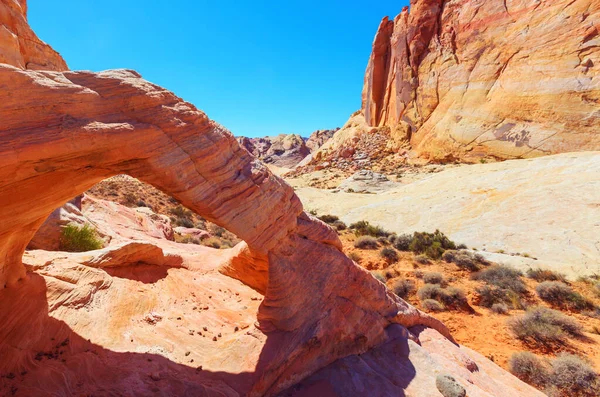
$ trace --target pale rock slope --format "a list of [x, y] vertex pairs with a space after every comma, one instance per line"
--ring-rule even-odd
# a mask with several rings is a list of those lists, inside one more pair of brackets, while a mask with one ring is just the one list
[[365, 219], [397, 233], [442, 230], [457, 242], [492, 252], [503, 251], [507, 253], [526, 255], [537, 259], [499, 255], [491, 257], [494, 261], [526, 267], [544, 266], [565, 272], [573, 277], [600, 272], [600, 152], [568, 153], [527, 160], [514, 160], [490, 164], [465, 165], [429, 175], [419, 180], [377, 195], [338, 193], [307, 187], [295, 189], [305, 206], [321, 214], [328, 213], [340, 216], [347, 224]]
[[[98, 73], [49, 70], [31, 71], [17, 60], [0, 65], [0, 118], [0, 219], [0, 374], [0, 393], [18, 395], [166, 395], [269, 396], [278, 394], [339, 359], [366, 352], [400, 338], [413, 349], [424, 352], [412, 360], [443, 361], [436, 355], [420, 348], [423, 325], [469, 357], [468, 351], [455, 345], [445, 325], [400, 299], [342, 253], [340, 239], [330, 227], [306, 214], [293, 189], [240, 146], [232, 135], [193, 106], [162, 88], [143, 80], [135, 71], [119, 70]], [[51, 212], [100, 181], [118, 174], [128, 174], [162, 190], [201, 215], [245, 240], [233, 249], [219, 251], [188, 245], [183, 250], [197, 250], [192, 258], [170, 255], [166, 247], [176, 243], [155, 236], [144, 242], [135, 239], [84, 254], [52, 253], [36, 250], [24, 255], [27, 244]], [[541, 395], [507, 373], [500, 388], [493, 382], [493, 374], [478, 373], [474, 382], [471, 375], [478, 369], [457, 355], [448, 372], [473, 395]], [[375, 371], [361, 370], [356, 386], [345, 385], [346, 395], [362, 395], [363, 384]], [[435, 395], [434, 373], [422, 374], [422, 390]], [[13, 10], [14, 0], [1, 0], [0, 14]], [[415, 362], [420, 371], [436, 371], [433, 366]], [[418, 374], [407, 370], [402, 376], [410, 381]], [[401, 352], [394, 348], [388, 354], [400, 356]], [[373, 395], [385, 395], [383, 390], [373, 390]], [[24, 21], [24, 0], [19, 15]]]
[[600, 37], [598, 29], [600, 22], [600, 0], [450, 0], [410, 0], [410, 11], [407, 6], [392, 20], [384, 18], [374, 39], [373, 51], [365, 74], [362, 111], [369, 126], [389, 127], [392, 139], [399, 146], [408, 141], [420, 155], [433, 160], [472, 159], [489, 156], [505, 159], [586, 150], [600, 150], [598, 102], [600, 98]]

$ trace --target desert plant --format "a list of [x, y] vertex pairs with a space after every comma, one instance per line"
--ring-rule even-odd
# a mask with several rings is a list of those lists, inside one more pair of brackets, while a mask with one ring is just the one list
[[433, 272], [429, 272], [431, 273], [425, 273], [423, 276], [423, 281], [427, 284], [435, 284], [440, 285], [442, 286], [446, 284], [446, 281], [444, 277], [441, 273]]
[[541, 299], [556, 307], [578, 310], [589, 310], [594, 308], [594, 304], [589, 300], [580, 294], [576, 292], [570, 287], [562, 282], [558, 281], [545, 281], [536, 286], [536, 292]]
[[400, 251], [410, 251], [410, 245], [412, 241], [412, 236], [407, 234], [401, 234], [403, 235], [396, 236], [396, 237], [393, 244], [396, 249]]
[[391, 263], [397, 262], [400, 259], [396, 250], [390, 247], [384, 247], [380, 252], [380, 256], [386, 260], [387, 261]]
[[546, 363], [536, 355], [529, 352], [516, 352], [509, 358], [508, 367], [510, 372], [517, 377], [525, 382], [535, 386], [542, 389], [547, 384], [549, 377], [549, 370]]
[[483, 270], [473, 275], [472, 278], [475, 280], [483, 281], [489, 284], [503, 289], [512, 291], [518, 294], [524, 294], [527, 290], [526, 286], [521, 277], [523, 275], [520, 271], [504, 265], [496, 265]]
[[339, 221], [339, 217], [338, 217], [334, 215], [329, 215], [328, 214], [324, 215], [318, 216], [318, 219], [328, 224], [332, 224], [337, 221]]
[[95, 229], [91, 225], [87, 224], [81, 226], [71, 223], [62, 228], [59, 244], [62, 251], [73, 252], [82, 252], [100, 249], [103, 247], [103, 242], [99, 237]]
[[509, 326], [517, 338], [527, 343], [531, 343], [535, 345], [549, 347], [556, 344], [566, 344], [569, 337], [580, 337], [582, 334], [582, 327], [573, 319], [557, 311], [543, 307], [529, 308], [524, 315], [515, 318], [509, 322]]
[[433, 312], [439, 312], [444, 310], [444, 306], [439, 302], [433, 299], [426, 299], [421, 302], [421, 305], [425, 310]]
[[368, 221], [360, 221], [350, 225], [349, 228], [353, 230], [357, 236], [366, 236], [379, 237], [383, 236], [386, 237], [391, 234], [382, 228], [378, 226], [371, 225]]
[[360, 263], [360, 262], [362, 258], [359, 254], [355, 252], [350, 252], [352, 253], [348, 254], [348, 257], [355, 262]]
[[549, 281], [560, 281], [564, 283], [568, 283], [567, 282], [566, 276], [560, 273], [550, 270], [538, 268], [536, 269], [531, 268], [527, 270], [526, 274], [528, 278], [530, 278], [538, 282]]
[[427, 284], [419, 289], [417, 294], [420, 300], [423, 301], [430, 299], [436, 300], [442, 303], [446, 307], [450, 308], [454, 307], [455, 308], [467, 306], [467, 301], [463, 291], [454, 287], [443, 288], [439, 285]]
[[565, 353], [560, 353], [551, 363], [551, 374], [549, 378], [552, 385], [559, 390], [561, 395], [570, 396], [596, 396], [600, 395], [600, 381], [599, 376], [589, 364], [576, 355]]
[[455, 263], [459, 268], [473, 272], [481, 269], [481, 265], [489, 266], [489, 262], [480, 254], [475, 254], [468, 251], [446, 250], [442, 256], [443, 260], [449, 263]]
[[405, 298], [414, 293], [416, 289], [415, 283], [411, 280], [406, 279], [402, 279], [394, 282], [392, 287], [392, 291], [401, 298]]
[[338, 231], [346, 230], [347, 227], [345, 223], [339, 220], [332, 223], [331, 226], [335, 227]]
[[479, 305], [481, 306], [490, 308], [496, 304], [505, 304], [510, 305], [511, 308], [516, 309], [524, 308], [519, 295], [513, 291], [493, 286], [485, 285], [477, 288], [476, 291], [479, 296]]
[[415, 232], [409, 247], [410, 250], [416, 253], [425, 254], [433, 259], [439, 259], [446, 250], [456, 249], [456, 244], [449, 239], [442, 233], [438, 229], [434, 233], [420, 232]]
[[422, 255], [418, 255], [415, 257], [415, 261], [419, 264], [426, 265], [431, 264], [431, 260], [430, 259], [427, 255], [421, 254]]
[[356, 248], [363, 249], [377, 249], [378, 247], [378, 243], [376, 239], [370, 236], [360, 236], [354, 244], [355, 249]]
[[375, 278], [384, 284], [386, 284], [386, 279], [382, 273], [378, 271], [372, 271], [371, 273], [373, 276]]
[[390, 245], [390, 243], [387, 237], [382, 237], [384, 236], [377, 238], [378, 243], [380, 243], [382, 245]]
[[508, 313], [509, 311], [509, 307], [504, 303], [496, 303], [492, 305], [490, 309], [495, 313], [504, 315]]

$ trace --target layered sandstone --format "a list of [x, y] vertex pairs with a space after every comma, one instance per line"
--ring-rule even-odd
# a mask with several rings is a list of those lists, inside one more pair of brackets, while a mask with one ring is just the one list
[[[49, 65], [45, 71], [33, 71], [17, 58], [0, 65], [0, 116], [3, 122], [0, 128], [0, 285], [0, 320], [1, 392], [25, 395], [45, 393], [203, 395], [275, 395], [340, 358], [361, 353], [390, 340], [390, 325], [401, 332], [405, 342], [419, 343], [420, 326], [430, 327], [447, 343], [453, 341], [445, 325], [401, 300], [342, 253], [340, 239], [330, 227], [305, 213], [293, 189], [240, 146], [233, 135], [190, 104], [126, 69], [98, 73], [55, 70], [53, 52], [35, 65]], [[38, 228], [54, 209], [104, 179], [119, 174], [128, 174], [159, 188], [202, 216], [236, 234], [245, 241], [232, 250], [221, 251], [187, 245], [179, 255], [168, 252], [178, 244], [159, 236], [141, 237], [134, 220], [120, 213], [122, 223], [106, 216], [92, 219], [98, 227], [122, 225], [106, 249], [84, 254], [49, 253], [35, 250], [23, 259], [24, 250]], [[190, 360], [192, 352], [177, 348], [190, 345], [210, 364], [208, 374]], [[265, 294], [258, 307], [256, 292], [219, 272], [219, 268]], [[504, 385], [503, 390], [526, 390], [529, 396], [536, 392], [510, 376], [515, 386]], [[95, 211], [110, 211], [110, 206], [99, 200], [87, 209], [88, 217]], [[478, 393], [499, 393], [480, 383], [470, 387]], [[2, 0], [2, 11], [20, 4], [24, 15], [24, 3]], [[471, 381], [465, 371], [454, 374], [463, 385]], [[211, 315], [202, 316], [195, 305], [201, 302]], [[200, 330], [213, 338], [196, 339]], [[250, 326], [254, 318], [257, 324], [244, 333], [235, 333]], [[233, 303], [221, 303], [238, 296]], [[390, 356], [401, 353], [392, 348]]]
[[369, 125], [390, 128], [393, 142], [398, 146], [407, 141], [420, 155], [434, 160], [469, 159], [491, 156], [504, 159], [583, 150], [598, 150], [600, 146], [598, 103], [600, 96], [598, 66], [600, 62], [600, 39], [597, 26], [600, 21], [600, 2], [596, 0], [569, 1], [509, 0], [468, 1], [412, 0], [394, 20], [383, 19], [376, 35], [364, 82], [362, 110]]
[[311, 149], [306, 145], [306, 141], [300, 136], [295, 134], [282, 134], [274, 137], [254, 138], [239, 137], [237, 141], [253, 155], [258, 158], [266, 164], [273, 165], [277, 167], [288, 168], [292, 168], [302, 161], [303, 159], [311, 153]]

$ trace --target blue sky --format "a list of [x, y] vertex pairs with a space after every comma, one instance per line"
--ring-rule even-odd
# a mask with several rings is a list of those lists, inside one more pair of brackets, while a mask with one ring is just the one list
[[356, 0], [257, 0], [182, 0], [178, 1], [152, 0], [63, 0], [59, 2], [44, 0], [29, 0], [29, 22], [38, 35], [61, 53], [71, 68], [97, 71], [118, 68], [135, 69], [147, 79], [169, 89], [206, 112], [210, 117], [224, 125], [236, 135], [261, 136], [283, 133], [298, 133], [307, 137], [314, 130], [342, 126], [352, 112], [360, 108], [362, 84], [373, 38], [383, 16], [395, 16], [409, 0], [360, 1]]

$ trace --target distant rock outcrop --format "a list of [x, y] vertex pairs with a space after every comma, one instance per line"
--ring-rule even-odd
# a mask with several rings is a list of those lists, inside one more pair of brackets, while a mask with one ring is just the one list
[[600, 2], [596, 0], [568, 1], [513, 0], [459, 1], [427, 0], [411, 0], [410, 12], [407, 6], [394, 20], [383, 19], [376, 35], [364, 82], [362, 108], [368, 125], [389, 128], [393, 142], [398, 145], [408, 142], [420, 155], [433, 160], [476, 159], [486, 156], [501, 158], [531, 157], [562, 152], [600, 149], [600, 120], [598, 106], [600, 95], [598, 68], [600, 64]]

